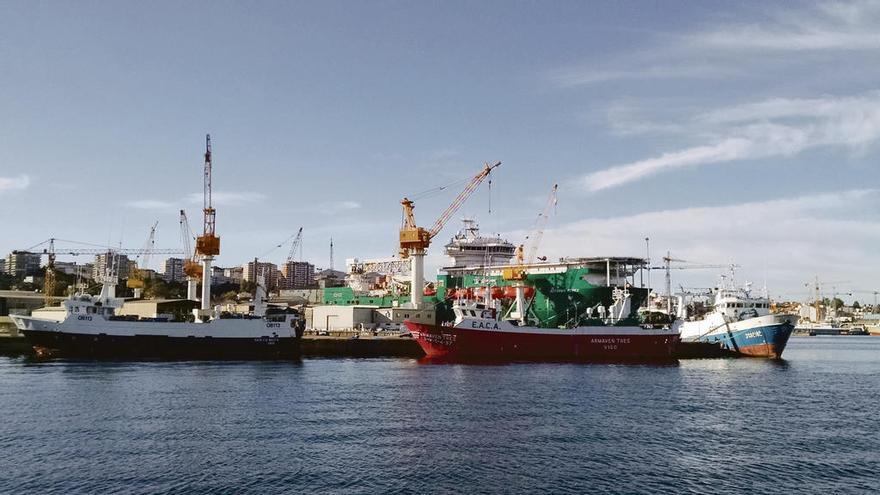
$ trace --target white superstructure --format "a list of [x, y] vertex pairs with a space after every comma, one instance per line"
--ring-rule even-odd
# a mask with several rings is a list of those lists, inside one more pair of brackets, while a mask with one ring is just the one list
[[498, 236], [481, 236], [479, 230], [479, 226], [474, 219], [464, 218], [462, 227], [445, 246], [445, 254], [451, 258], [454, 267], [503, 265], [509, 263], [514, 257], [516, 246]]
[[299, 316], [295, 314], [266, 315], [265, 290], [259, 282], [255, 296], [253, 314], [244, 316], [221, 314], [216, 307], [211, 310], [210, 318], [203, 321], [196, 317], [195, 322], [173, 321], [168, 318], [134, 319], [129, 316], [121, 316], [117, 314], [123, 300], [113, 296], [114, 278], [108, 277], [103, 282], [101, 295], [78, 294], [70, 297], [62, 302], [63, 318], [15, 315], [11, 317], [21, 332], [27, 330], [57, 333], [128, 337], [145, 335], [175, 337], [256, 338], [268, 336], [274, 338], [295, 337]]

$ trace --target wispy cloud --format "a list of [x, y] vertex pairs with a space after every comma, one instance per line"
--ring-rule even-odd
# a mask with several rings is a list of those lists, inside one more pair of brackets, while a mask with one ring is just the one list
[[[673, 79], [725, 79], [738, 76], [759, 77], [763, 74], [789, 70], [789, 64], [809, 63], [807, 55], [840, 52], [860, 52], [869, 53], [880, 48], [880, 1], [862, 1], [826, 3], [813, 6], [790, 2], [785, 9], [766, 3], [755, 20], [716, 23], [688, 32], [672, 35], [666, 34], [655, 39], [654, 43], [637, 52], [615, 54], [611, 62], [576, 64], [549, 71], [545, 77], [551, 85], [558, 88], [567, 88], [629, 80], [655, 81]], [[797, 51], [803, 58], [797, 61], [786, 56]], [[870, 67], [871, 60], [864, 65]]]
[[673, 64], [636, 67], [628, 69], [605, 69], [583, 66], [569, 67], [552, 71], [547, 75], [552, 84], [560, 88], [568, 88], [625, 79], [647, 79], [651, 80], [672, 79], [712, 79], [732, 76], [738, 73], [738, 69], [730, 66], [677, 64]]
[[658, 156], [611, 167], [588, 174], [582, 180], [587, 191], [597, 191], [622, 185], [666, 171], [682, 168], [771, 157], [789, 157], [815, 147], [841, 146], [857, 151], [880, 139], [880, 92], [875, 91], [860, 96], [801, 99], [774, 99], [713, 110], [697, 116], [688, 124], [714, 136], [709, 143], [664, 153]]
[[775, 50], [786, 51], [875, 50], [880, 48], [880, 2], [874, 1], [828, 2], [806, 10], [787, 9], [770, 13], [770, 19], [760, 22], [719, 25], [686, 37], [688, 42], [698, 46], [736, 50]]
[[330, 203], [327, 206], [328, 209], [334, 211], [342, 211], [353, 210], [362, 208], [361, 204], [355, 201], [346, 200]]
[[170, 210], [175, 206], [173, 203], [165, 201], [153, 199], [144, 199], [142, 200], [134, 200], [125, 203], [125, 206], [136, 209], [155, 210]]
[[[246, 192], [214, 191], [212, 194], [212, 204], [219, 206], [232, 206], [257, 203], [264, 201], [267, 198], [265, 194], [257, 192]], [[192, 193], [186, 196], [184, 200], [189, 203], [202, 203], [203, 199], [203, 193]]]
[[[777, 291], [799, 289], [802, 283], [815, 275], [851, 280], [854, 287], [871, 287], [880, 275], [880, 268], [870, 263], [856, 263], [852, 260], [870, 260], [876, 255], [874, 247], [880, 240], [880, 217], [876, 214], [851, 215], [853, 211], [876, 212], [880, 206], [880, 189], [858, 189], [720, 206], [709, 206], [647, 212], [619, 217], [587, 219], [550, 228], [545, 233], [542, 254], [555, 258], [562, 256], [603, 256], [611, 253], [644, 255], [644, 236], [650, 236], [653, 254], [671, 249], [675, 257], [708, 263], [725, 263], [733, 261], [743, 266], [743, 275], [755, 281], [761, 281], [765, 268], [771, 289]], [[682, 273], [676, 275], [677, 281], [687, 282], [687, 277], [710, 282], [718, 273], [710, 271], [703, 273]], [[572, 253], [572, 246], [583, 246], [584, 252]], [[724, 228], [719, 228], [719, 218], [724, 220]]]
[[0, 193], [6, 191], [27, 189], [30, 184], [30, 176], [23, 174], [15, 177], [0, 177]]

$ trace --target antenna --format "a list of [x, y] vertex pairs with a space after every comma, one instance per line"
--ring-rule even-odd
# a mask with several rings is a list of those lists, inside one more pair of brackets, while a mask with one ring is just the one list
[[334, 270], [334, 249], [333, 240], [334, 239], [330, 238], [330, 258], [329, 262], [330, 266], [330, 270]]

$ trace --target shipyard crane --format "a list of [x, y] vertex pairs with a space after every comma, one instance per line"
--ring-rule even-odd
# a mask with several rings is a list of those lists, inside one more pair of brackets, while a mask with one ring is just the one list
[[[145, 274], [138, 265], [136, 259], [131, 268], [129, 276], [126, 282], [126, 286], [133, 290], [133, 294], [135, 298], [140, 298], [145, 285], [144, 276]], [[158, 224], [158, 220], [153, 225], [141, 253], [135, 259], [142, 257], [143, 269], [149, 268], [149, 260], [151, 256], [152, 250], [155, 246], [155, 234]]]
[[301, 247], [302, 243], [302, 235], [303, 227], [300, 227], [297, 232], [293, 238], [289, 252], [286, 260], [288, 264], [295, 261], [296, 255], [297, 250]]
[[[537, 258], [537, 253], [542, 240], [545, 228], [552, 209], [557, 205], [557, 196], [558, 184], [554, 184], [552, 188], [545, 206], [536, 219], [531, 232], [527, 235], [524, 243], [518, 246], [515, 253], [516, 265], [515, 267], [503, 270], [502, 275], [505, 280], [524, 280], [525, 276], [525, 267], [534, 263]], [[524, 255], [527, 247], [529, 254], [527, 260]]]
[[47, 254], [47, 263], [44, 278], [44, 286], [43, 290], [44, 294], [44, 303], [46, 307], [54, 305], [54, 295], [56, 288], [55, 260], [54, 239], [50, 239], [49, 248]]
[[817, 275], [813, 282], [804, 284], [807, 287], [815, 291], [815, 295], [813, 304], [817, 322], [822, 320], [822, 314], [821, 307], [823, 295], [822, 285], [831, 285], [833, 290], [834, 296], [835, 298], [837, 294], [835, 284], [847, 284], [851, 281], [820, 281]]
[[[652, 267], [649, 269], [663, 269], [665, 272], [665, 279], [667, 302], [667, 312], [671, 315], [672, 307], [672, 296], [671, 269], [711, 269], [726, 268], [735, 269], [740, 265], [730, 264], [710, 264], [700, 263], [672, 257], [668, 250], [667, 255], [662, 258], [665, 264], [661, 267]], [[678, 263], [683, 264], [680, 266], [672, 266], [672, 263]]]
[[424, 257], [432, 239], [439, 233], [448, 221], [490, 173], [501, 164], [500, 160], [492, 165], [485, 163], [483, 169], [472, 178], [465, 187], [434, 223], [431, 228], [427, 229], [417, 226], [413, 213], [414, 205], [413, 201], [405, 197], [400, 201], [403, 208], [403, 220], [399, 235], [399, 252], [401, 259], [411, 258], [411, 306], [415, 309], [421, 309], [424, 283]]
[[[525, 324], [527, 316], [525, 289], [523, 282], [525, 279], [526, 267], [535, 263], [537, 252], [543, 237], [544, 230], [551, 211], [557, 205], [557, 196], [558, 184], [554, 184], [552, 188], [545, 206], [536, 219], [531, 232], [527, 236], [524, 243], [517, 247], [515, 256], [516, 260], [515, 266], [502, 270], [502, 279], [510, 281], [519, 281], [514, 285], [515, 293], [515, 304], [511, 307], [510, 316], [520, 321], [521, 324]], [[528, 242], [528, 260], [524, 256], [526, 248]]]
[[292, 238], [290, 247], [284, 269], [285, 283], [287, 288], [294, 289], [294, 276], [296, 272], [294, 265], [296, 258], [297, 251], [302, 247], [302, 235], [303, 227], [300, 227], [297, 232]]
[[183, 271], [186, 277], [187, 285], [187, 300], [198, 301], [198, 295], [197, 288], [198, 282], [202, 277], [203, 271], [197, 254], [192, 248], [192, 241], [195, 237], [190, 227], [185, 210], [180, 209], [180, 233], [185, 255], [183, 266]]
[[877, 312], [876, 308], [878, 303], [878, 294], [880, 294], [880, 291], [876, 290], [871, 290], [855, 289], [850, 292], [856, 294], [854, 293], [873, 294], [873, 312]]
[[203, 234], [196, 239], [196, 254], [202, 258], [202, 285], [201, 316], [205, 318], [209, 317], [211, 298], [211, 278], [212, 262], [215, 256], [220, 253], [220, 240], [215, 231], [215, 216], [216, 212], [212, 205], [212, 160], [211, 139], [209, 133], [206, 137], [206, 146], [203, 175]]
[[[55, 270], [55, 262], [58, 254], [75, 256], [82, 255], [98, 255], [105, 254], [142, 256], [145, 252], [144, 248], [137, 249], [121, 248], [91, 244], [55, 238], [49, 238], [20, 252], [47, 256], [46, 274], [44, 278], [43, 292], [46, 306], [51, 306], [55, 301], [54, 292], [55, 294], [57, 276]], [[95, 246], [88, 248], [70, 248], [57, 246], [55, 242], [62, 242]], [[151, 249], [152, 254], [181, 254], [178, 249]]]

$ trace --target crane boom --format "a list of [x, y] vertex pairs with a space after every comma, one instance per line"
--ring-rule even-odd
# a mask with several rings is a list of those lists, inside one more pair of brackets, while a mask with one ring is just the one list
[[502, 270], [502, 277], [506, 280], [516, 280], [521, 281], [525, 279], [525, 266], [533, 264], [536, 260], [538, 248], [539, 248], [550, 211], [557, 203], [557, 196], [558, 184], [554, 184], [544, 208], [539, 214], [535, 221], [532, 232], [525, 238], [529, 245], [529, 255], [527, 261], [524, 255], [526, 247], [525, 244], [520, 244], [515, 251], [515, 256], [516, 266]]
[[140, 253], [136, 257], [142, 257], [142, 266], [138, 266], [136, 260], [133, 265], [126, 284], [127, 287], [135, 290], [135, 297], [139, 297], [141, 290], [145, 287], [144, 274], [143, 270], [147, 269], [152, 250], [155, 243], [155, 234], [158, 223], [158, 221], [153, 224], [150, 230], [148, 237]]
[[465, 187], [437, 219], [429, 230], [416, 225], [413, 211], [415, 202], [405, 197], [401, 202], [403, 209], [403, 224], [400, 230], [400, 254], [401, 258], [407, 258], [411, 252], [422, 253], [429, 247], [431, 239], [439, 233], [448, 221], [470, 196], [488, 175], [501, 164], [500, 160], [492, 165], [485, 163], [484, 168], [471, 179]]
[[538, 249], [542, 240], [544, 232], [549, 216], [551, 208], [555, 208], [557, 201], [557, 196], [558, 184], [554, 184], [545, 207], [536, 220], [534, 234], [532, 237], [529, 251], [528, 264], [534, 263], [536, 258]]
[[293, 262], [296, 254], [297, 249], [300, 247], [302, 239], [302, 232], [303, 228], [301, 226], [293, 239], [287, 258], [287, 262]]
[[199, 262], [198, 255], [193, 251], [191, 242], [194, 236], [190, 227], [185, 210], [180, 210], [180, 233], [185, 255], [183, 270], [185, 275], [190, 279], [197, 280], [201, 278], [203, 271], [202, 267]]
[[500, 160], [492, 165], [485, 163], [484, 168], [476, 175], [472, 179], [440, 216], [429, 231], [431, 239], [437, 235], [442, 229], [448, 221], [463, 204], [481, 183], [491, 172], [495, 168], [501, 165]]

